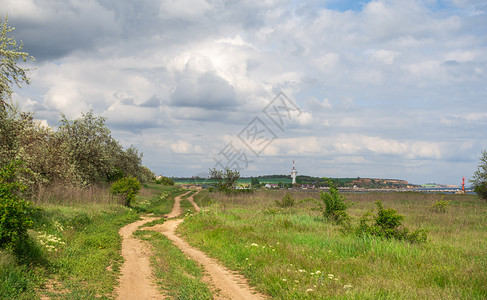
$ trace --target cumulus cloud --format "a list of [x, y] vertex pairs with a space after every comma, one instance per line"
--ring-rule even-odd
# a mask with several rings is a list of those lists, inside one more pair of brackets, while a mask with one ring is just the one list
[[[60, 111], [74, 118], [90, 109], [107, 117], [115, 135], [121, 136], [123, 143], [139, 145], [151, 167], [161, 174], [160, 169], [169, 168], [174, 175], [192, 175], [196, 167], [207, 169], [214, 161], [209, 153], [217, 153], [231, 137], [235, 137], [255, 116], [267, 120], [263, 110], [279, 92], [285, 92], [301, 109], [301, 114], [290, 119], [282, 131], [270, 122], [279, 137], [262, 152], [266, 159], [254, 158], [256, 165], [249, 166], [248, 172], [256, 175], [277, 173], [284, 159], [297, 158], [301, 160], [302, 174], [322, 176], [321, 172], [340, 175], [380, 176], [381, 172], [388, 176], [422, 182], [436, 180], [434, 169], [439, 170], [438, 181], [452, 182], [459, 174], [448, 175], [448, 166], [463, 173], [473, 172], [478, 154], [487, 144], [481, 133], [487, 131], [485, 91], [487, 63], [486, 54], [487, 6], [481, 1], [393, 1], [379, 0], [358, 2], [332, 1], [327, 2], [270, 0], [266, 1], [138, 1], [74, 0], [66, 1], [26, 0], [10, 1], [0, 0], [0, 15], [8, 13], [10, 25], [15, 26], [15, 37], [24, 42], [25, 50], [37, 58], [31, 86], [19, 90], [15, 98], [21, 106], [36, 110], [41, 118], [54, 125]], [[182, 155], [192, 157], [178, 163], [176, 158]], [[168, 153], [162, 161], [160, 153]], [[467, 161], [455, 157], [469, 157]]]

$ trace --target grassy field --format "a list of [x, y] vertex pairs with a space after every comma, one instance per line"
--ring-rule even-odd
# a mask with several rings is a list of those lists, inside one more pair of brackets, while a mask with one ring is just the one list
[[21, 253], [14, 255], [10, 253], [0, 252], [0, 299], [38, 299], [42, 296], [54, 299], [107, 299], [112, 298], [122, 260], [120, 255], [121, 239], [118, 233], [119, 228], [138, 219], [140, 213], [151, 213], [161, 215], [171, 210], [174, 196], [182, 192], [177, 188], [158, 185], [149, 185], [141, 191], [132, 209], [127, 208], [119, 204], [117, 199], [109, 196], [107, 190], [99, 189], [93, 192], [65, 191], [64, 195], [58, 191], [46, 191], [37, 205], [40, 209], [34, 213], [34, 227], [30, 230], [28, 243], [22, 247]]
[[[366, 212], [375, 209], [374, 200], [381, 199], [385, 208], [395, 208], [404, 218], [404, 225], [412, 229], [419, 227], [428, 230], [428, 241], [423, 244], [410, 244], [404, 241], [388, 240], [370, 236], [360, 236], [345, 232], [340, 227], [327, 221], [307, 202], [285, 209], [276, 206], [275, 200], [283, 197], [285, 192], [267, 191], [246, 195], [229, 196], [222, 194], [202, 192], [196, 198], [200, 205], [205, 207], [200, 214], [187, 217], [180, 230], [190, 243], [222, 261], [229, 267], [246, 275], [257, 289], [277, 299], [409, 299], [413, 298], [434, 299], [487, 299], [487, 203], [471, 195], [445, 195], [443, 200], [449, 203], [445, 212], [433, 208], [442, 195], [414, 193], [381, 193], [347, 194], [347, 198], [354, 204], [348, 211], [355, 221]], [[298, 200], [308, 197], [319, 197], [316, 193], [297, 192], [292, 195]]]

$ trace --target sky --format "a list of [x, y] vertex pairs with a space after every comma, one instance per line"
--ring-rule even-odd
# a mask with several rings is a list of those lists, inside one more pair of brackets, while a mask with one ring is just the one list
[[481, 152], [487, 148], [487, 3], [482, 0], [367, 1], [227, 0], [0, 0], [0, 16], [8, 15], [8, 25], [15, 27], [13, 35], [36, 60], [23, 66], [36, 68], [30, 72], [31, 84], [16, 90], [13, 98], [24, 110], [35, 112], [36, 118], [56, 128], [62, 113], [73, 119], [92, 109], [95, 114], [105, 117], [114, 137], [126, 147], [134, 145], [144, 154], [143, 163], [156, 173], [168, 176], [205, 176], [210, 168], [237, 168], [243, 176], [291, 173], [293, 160], [299, 175], [326, 177], [361, 177], [401, 179], [417, 184], [428, 183], [460, 184], [463, 177], [471, 178], [478, 165]]

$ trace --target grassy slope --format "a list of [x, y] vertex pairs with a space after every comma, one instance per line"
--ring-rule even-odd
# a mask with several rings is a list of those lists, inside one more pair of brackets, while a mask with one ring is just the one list
[[[394, 208], [405, 217], [404, 224], [412, 229], [421, 226], [429, 231], [427, 244], [411, 245], [407, 243], [370, 237], [359, 237], [342, 233], [338, 227], [326, 222], [306, 204], [289, 209], [276, 208], [274, 199], [279, 199], [284, 194], [267, 192], [263, 194], [227, 197], [216, 194], [217, 204], [211, 204], [200, 214], [187, 218], [181, 229], [191, 243], [224, 262], [229, 267], [245, 274], [258, 289], [278, 299], [312, 299], [333, 298], [382, 299], [391, 298], [408, 299], [412, 298], [445, 299], [486, 299], [487, 292], [487, 204], [469, 195], [448, 195], [444, 198], [452, 202], [446, 213], [434, 213], [430, 208], [440, 196], [415, 193], [368, 194], [348, 194], [355, 204], [349, 211], [356, 218], [375, 207], [373, 202], [381, 197], [385, 208]], [[212, 202], [203, 193], [198, 196], [200, 204]], [[299, 193], [294, 197], [301, 198], [314, 195]]]
[[[122, 261], [120, 254], [121, 246], [121, 240], [118, 234], [119, 228], [140, 218], [138, 212], [151, 212], [156, 214], [162, 214], [171, 209], [173, 201], [173, 195], [179, 193], [178, 189], [157, 185], [150, 185], [138, 198], [134, 209], [130, 209], [114, 204], [73, 204], [41, 205], [41, 210], [35, 214], [35, 226], [30, 232], [31, 238], [28, 245], [23, 248], [24, 253], [16, 257], [6, 253], [0, 253], [0, 299], [34, 299], [44, 295], [54, 298], [73, 299], [111, 298]], [[169, 195], [164, 200], [158, 195], [166, 191]]]

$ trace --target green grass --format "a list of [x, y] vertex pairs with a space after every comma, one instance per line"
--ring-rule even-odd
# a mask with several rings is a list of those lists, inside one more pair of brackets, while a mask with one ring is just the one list
[[[360, 237], [342, 232], [339, 227], [327, 222], [306, 203], [287, 209], [278, 208], [273, 201], [283, 197], [282, 191], [230, 196], [214, 194], [214, 204], [203, 192], [196, 196], [200, 204], [208, 203], [201, 213], [187, 218], [180, 228], [190, 243], [222, 261], [225, 265], [244, 274], [257, 289], [277, 299], [351, 299], [408, 299], [415, 298], [438, 299], [485, 299], [487, 294], [487, 204], [470, 195], [444, 195], [445, 200], [451, 203], [445, 213], [435, 213], [432, 206], [441, 196], [416, 193], [362, 194], [347, 194], [348, 199], [355, 203], [348, 212], [356, 219], [369, 210], [375, 209], [374, 200], [381, 199], [385, 208], [393, 208], [405, 217], [404, 224], [412, 229], [420, 226], [428, 230], [428, 242], [420, 245], [368, 236]], [[292, 196], [298, 200], [318, 194], [297, 193]]]
[[[42, 296], [57, 299], [103, 299], [112, 298], [123, 259], [120, 255], [122, 241], [117, 231], [125, 225], [139, 219], [139, 212], [153, 213], [161, 215], [171, 210], [175, 194], [182, 193], [178, 188], [156, 185], [147, 185], [140, 193], [131, 209], [114, 203], [118, 201], [94, 202], [90, 203], [91, 199], [81, 199], [77, 201], [72, 197], [67, 198], [65, 203], [58, 197], [55, 205], [50, 202], [38, 205], [41, 209], [34, 213], [34, 227], [29, 232], [29, 239], [18, 255], [0, 252], [0, 299], [37, 299]], [[168, 195], [162, 199], [159, 195], [164, 192]]]

